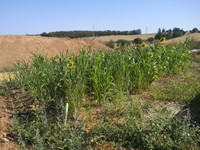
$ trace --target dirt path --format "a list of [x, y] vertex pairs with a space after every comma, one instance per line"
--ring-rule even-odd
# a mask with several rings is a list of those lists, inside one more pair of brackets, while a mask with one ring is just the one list
[[14, 142], [13, 144], [14, 139], [11, 137], [12, 131], [12, 125], [11, 121], [13, 112], [12, 109], [12, 105], [11, 101], [2, 96], [0, 96], [0, 150], [17, 150], [18, 148], [18, 147]]

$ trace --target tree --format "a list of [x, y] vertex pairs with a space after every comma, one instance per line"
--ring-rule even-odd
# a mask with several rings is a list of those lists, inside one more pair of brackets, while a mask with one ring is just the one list
[[135, 38], [132, 42], [132, 43], [137, 45], [137, 46], [142, 43], [142, 39], [140, 38]]
[[155, 39], [156, 39], [160, 40], [163, 36], [163, 34], [162, 33], [158, 33], [155, 35]]
[[162, 30], [162, 33], [166, 32], [165, 31], [164, 27]]
[[45, 32], [44, 32], [39, 35], [43, 36], [47, 36], [49, 35]]
[[158, 32], [159, 33], [161, 33], [161, 29], [159, 27]]
[[195, 33], [199, 31], [198, 30], [197, 28], [193, 28], [191, 32], [191, 33]]
[[113, 40], [111, 40], [107, 42], [106, 41], [105, 45], [111, 48], [114, 48], [115, 46], [115, 44]]
[[120, 39], [116, 41], [118, 47], [119, 46], [122, 45], [120, 46], [128, 45], [126, 46], [130, 45], [130, 41], [125, 40], [121, 39]]
[[148, 38], [147, 41], [149, 41], [151, 44], [155, 39], [152, 37]]

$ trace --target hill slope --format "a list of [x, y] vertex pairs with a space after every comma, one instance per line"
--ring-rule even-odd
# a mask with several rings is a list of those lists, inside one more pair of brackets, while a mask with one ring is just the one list
[[10, 65], [21, 58], [26, 59], [31, 55], [31, 52], [33, 52], [37, 50], [41, 51], [49, 55], [50, 56], [61, 53], [59, 52], [61, 51], [66, 52], [66, 51], [74, 53], [78, 53], [79, 49], [88, 47], [88, 45], [91, 45], [94, 49], [98, 49], [99, 47], [104, 49], [105, 47], [107, 50], [107, 47], [97, 41], [89, 39], [80, 39], [60, 38], [46, 37], [34, 36], [14, 35], [3, 35], [5, 36], [0, 36], [0, 52], [1, 56], [0, 59], [0, 72], [2, 68], [2, 67]]
[[191, 34], [187, 34], [181, 37], [174, 38], [169, 40], [165, 40], [167, 41], [164, 43], [168, 44], [173, 43], [177, 43], [181, 41], [183, 42], [187, 39], [193, 39], [197, 41], [200, 41], [200, 33], [195, 33]]

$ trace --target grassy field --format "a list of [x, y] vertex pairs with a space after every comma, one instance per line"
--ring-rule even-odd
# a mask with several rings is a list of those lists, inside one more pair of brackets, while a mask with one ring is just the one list
[[180, 43], [175, 46], [163, 47], [160, 42], [153, 47], [147, 48], [142, 44], [136, 49], [133, 47], [124, 47], [111, 51], [97, 51], [80, 49], [80, 55], [57, 55], [51, 58], [42, 55], [38, 52], [33, 55], [31, 66], [24, 62], [18, 63], [13, 70], [15, 76], [9, 79], [3, 81], [0, 90], [1, 94], [13, 99], [15, 114], [13, 118], [13, 136], [23, 149], [110, 149], [200, 149], [200, 131], [199, 126], [200, 122], [199, 113], [200, 101], [200, 60], [199, 56], [192, 56], [186, 43]]

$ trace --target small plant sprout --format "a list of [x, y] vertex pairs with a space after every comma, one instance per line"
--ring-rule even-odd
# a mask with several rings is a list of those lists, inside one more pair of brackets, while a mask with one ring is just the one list
[[65, 106], [65, 125], [66, 125], [68, 113], [68, 103], [66, 103]]

